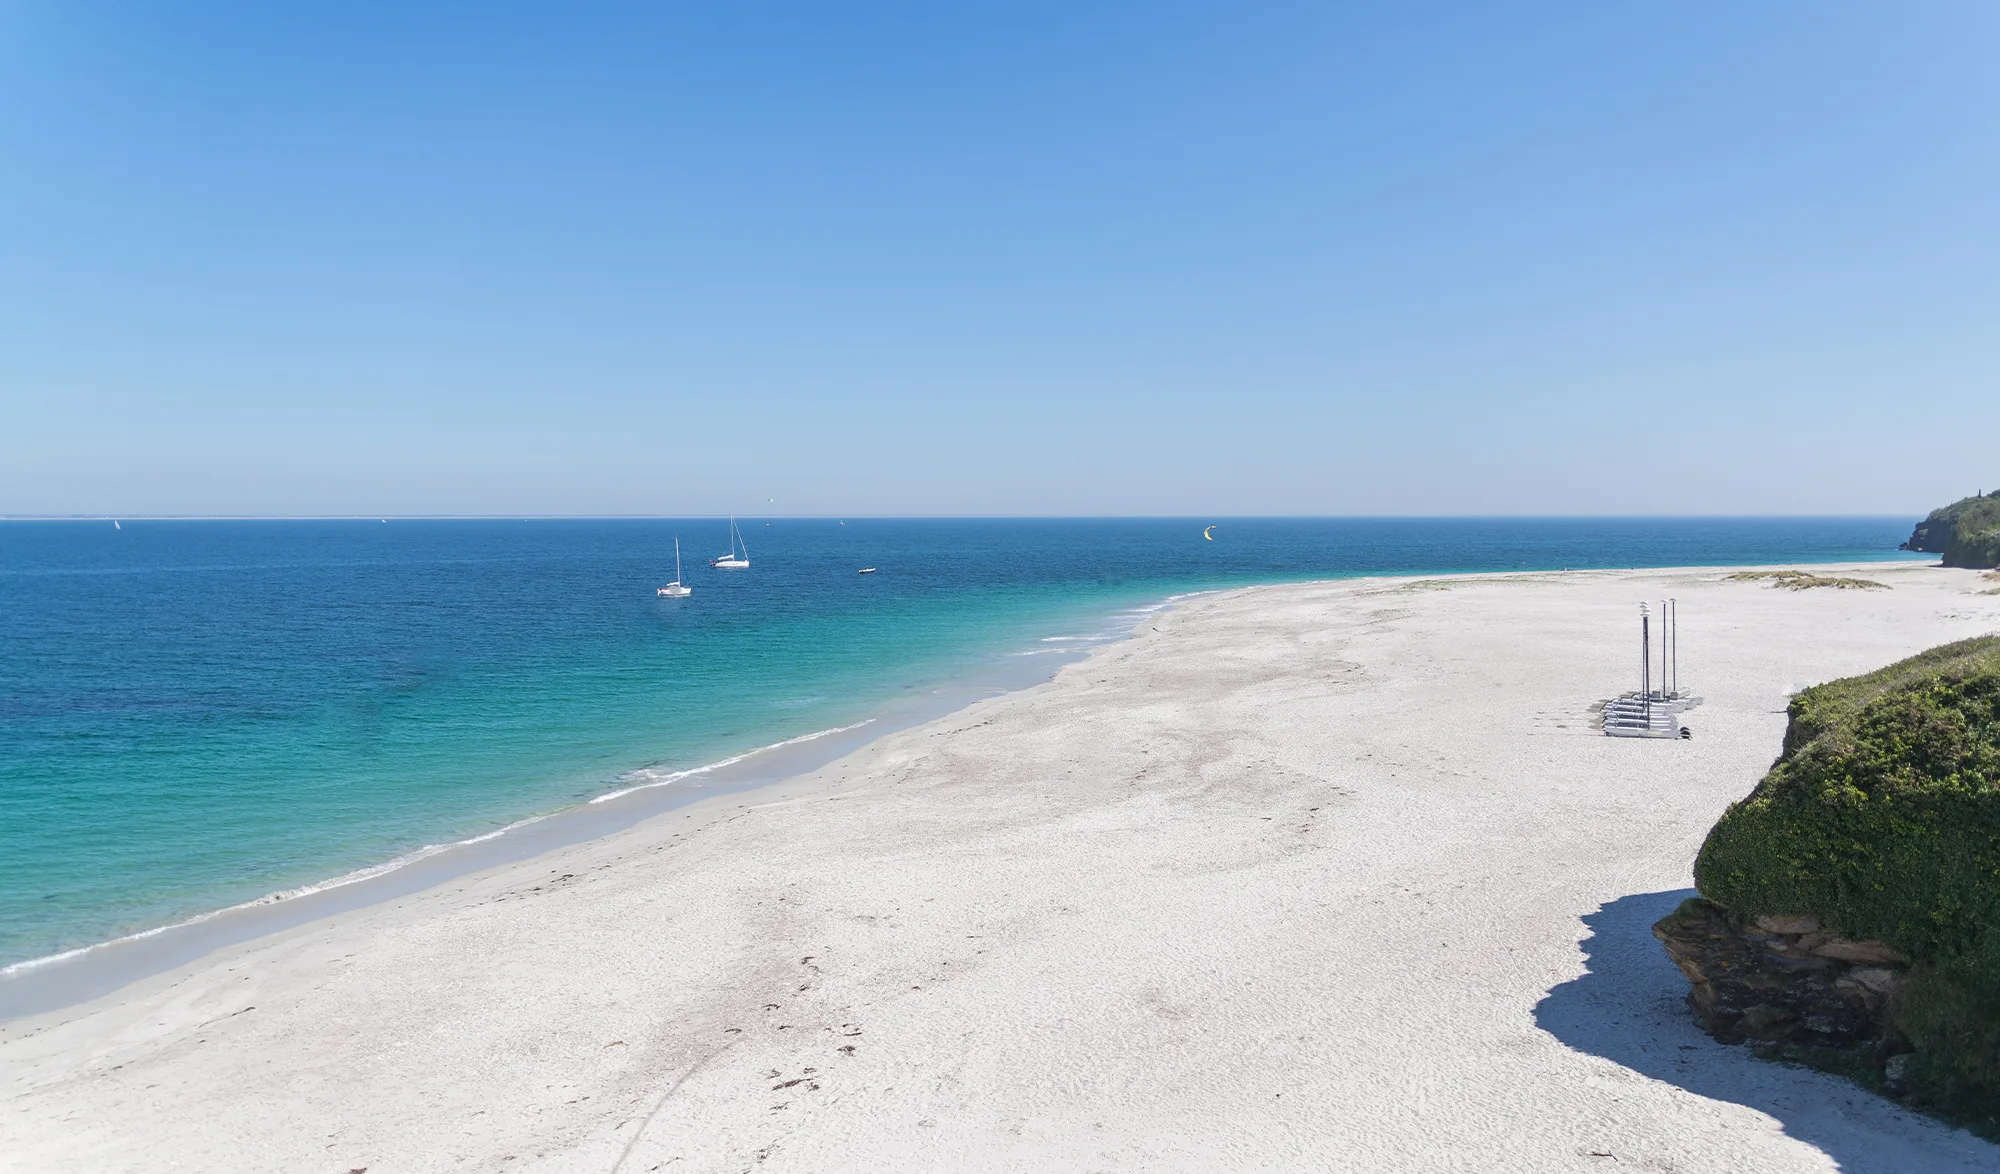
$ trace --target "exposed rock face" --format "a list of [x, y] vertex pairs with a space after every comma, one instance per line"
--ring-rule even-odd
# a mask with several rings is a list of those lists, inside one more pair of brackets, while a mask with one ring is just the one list
[[1848, 940], [1810, 916], [1765, 916], [1739, 930], [1714, 903], [1694, 897], [1654, 925], [1653, 932], [1691, 985], [1688, 1002], [1701, 1028], [1725, 1043], [1760, 1042], [1774, 1049], [1787, 1045], [1854, 1053], [1856, 1059], [1873, 1062], [1896, 1050], [1887, 1007], [1901, 980], [1902, 956], [1882, 943]]
[[[1693, 1001], [1704, 1023], [1722, 1038], [1748, 1039], [1765, 1054], [1845, 1073], [1921, 1108], [2000, 1139], [2000, 635], [1938, 647], [1871, 673], [1814, 686], [1792, 698], [1782, 754], [1751, 794], [1731, 806], [1711, 831], [1694, 862], [1696, 888], [1711, 905], [1691, 905], [1661, 922], [1657, 932], [1696, 988]], [[1911, 1057], [1892, 1069], [1883, 1062], [1899, 1053]], [[2000, 497], [1979, 499], [2000, 512]]]

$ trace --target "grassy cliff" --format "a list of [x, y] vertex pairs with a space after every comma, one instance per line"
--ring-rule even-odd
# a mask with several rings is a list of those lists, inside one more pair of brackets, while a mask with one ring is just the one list
[[1941, 554], [1945, 566], [1973, 568], [1992, 568], [2000, 564], [2000, 489], [1991, 494], [1966, 498], [1934, 511], [1916, 526], [1910, 539], [1903, 544], [1903, 549]]
[[2000, 1133], [2000, 636], [1943, 646], [1870, 674], [1813, 687], [1793, 699], [1782, 755], [1750, 796], [1732, 806], [1708, 836], [1696, 863], [1699, 891], [1741, 922], [1763, 915], [1810, 915], [1848, 936], [1883, 941], [1910, 958], [1909, 971], [1890, 1008], [1891, 1024], [1911, 1052], [1904, 1071], [1911, 1102]]

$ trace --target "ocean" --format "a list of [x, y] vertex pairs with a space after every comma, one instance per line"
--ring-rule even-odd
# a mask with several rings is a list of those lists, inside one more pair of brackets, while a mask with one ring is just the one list
[[[397, 862], [633, 788], [700, 789], [726, 776], [703, 768], [782, 741], [847, 746], [907, 715], [1043, 677], [1176, 595], [1258, 582], [1369, 575], [1568, 568], [1823, 562], [1894, 557], [1911, 519], [754, 519], [741, 522], [752, 567], [728, 572], [704, 564], [729, 543], [724, 520], [457, 520], [23, 521], [0, 523], [0, 968]], [[672, 576], [674, 537], [682, 539], [691, 598], [659, 599], [653, 589]]]

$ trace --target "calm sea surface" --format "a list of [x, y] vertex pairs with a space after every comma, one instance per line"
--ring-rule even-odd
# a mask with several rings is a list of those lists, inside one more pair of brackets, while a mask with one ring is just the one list
[[[0, 965], [88, 944], [374, 864], [780, 740], [857, 722], [908, 693], [1110, 637], [1131, 626], [1134, 612], [1176, 593], [1261, 581], [1393, 573], [1889, 559], [1911, 519], [1224, 520], [1205, 542], [1201, 520], [752, 520], [743, 524], [753, 567], [711, 571], [704, 560], [728, 544], [723, 521], [157, 521], [0, 523]], [[693, 597], [666, 601], [652, 589], [671, 576], [674, 536], [682, 537]]]

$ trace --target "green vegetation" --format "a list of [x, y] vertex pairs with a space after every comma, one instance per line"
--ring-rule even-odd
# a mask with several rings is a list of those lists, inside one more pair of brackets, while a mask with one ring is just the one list
[[1811, 914], [1851, 938], [1881, 940], [1909, 957], [1911, 965], [1890, 1010], [1891, 1026], [1913, 1053], [1904, 1070], [1909, 1102], [2000, 1136], [2000, 638], [1990, 636], [1937, 648], [1870, 674], [1815, 686], [1793, 698], [1782, 755], [1749, 797], [1733, 805], [1711, 832], [1696, 862], [1698, 889], [1741, 923], [1764, 914]]
[[1797, 570], [1778, 571], [1755, 571], [1737, 572], [1726, 577], [1730, 580], [1743, 581], [1770, 581], [1772, 585], [1797, 590], [1825, 587], [1839, 589], [1887, 589], [1887, 585], [1873, 581], [1855, 578], [1823, 576]]
[[1902, 549], [1941, 554], [1945, 567], [1992, 568], [2000, 565], [2000, 489], [1991, 494], [1969, 497], [1934, 511], [1916, 526], [1910, 539], [1902, 545]]

